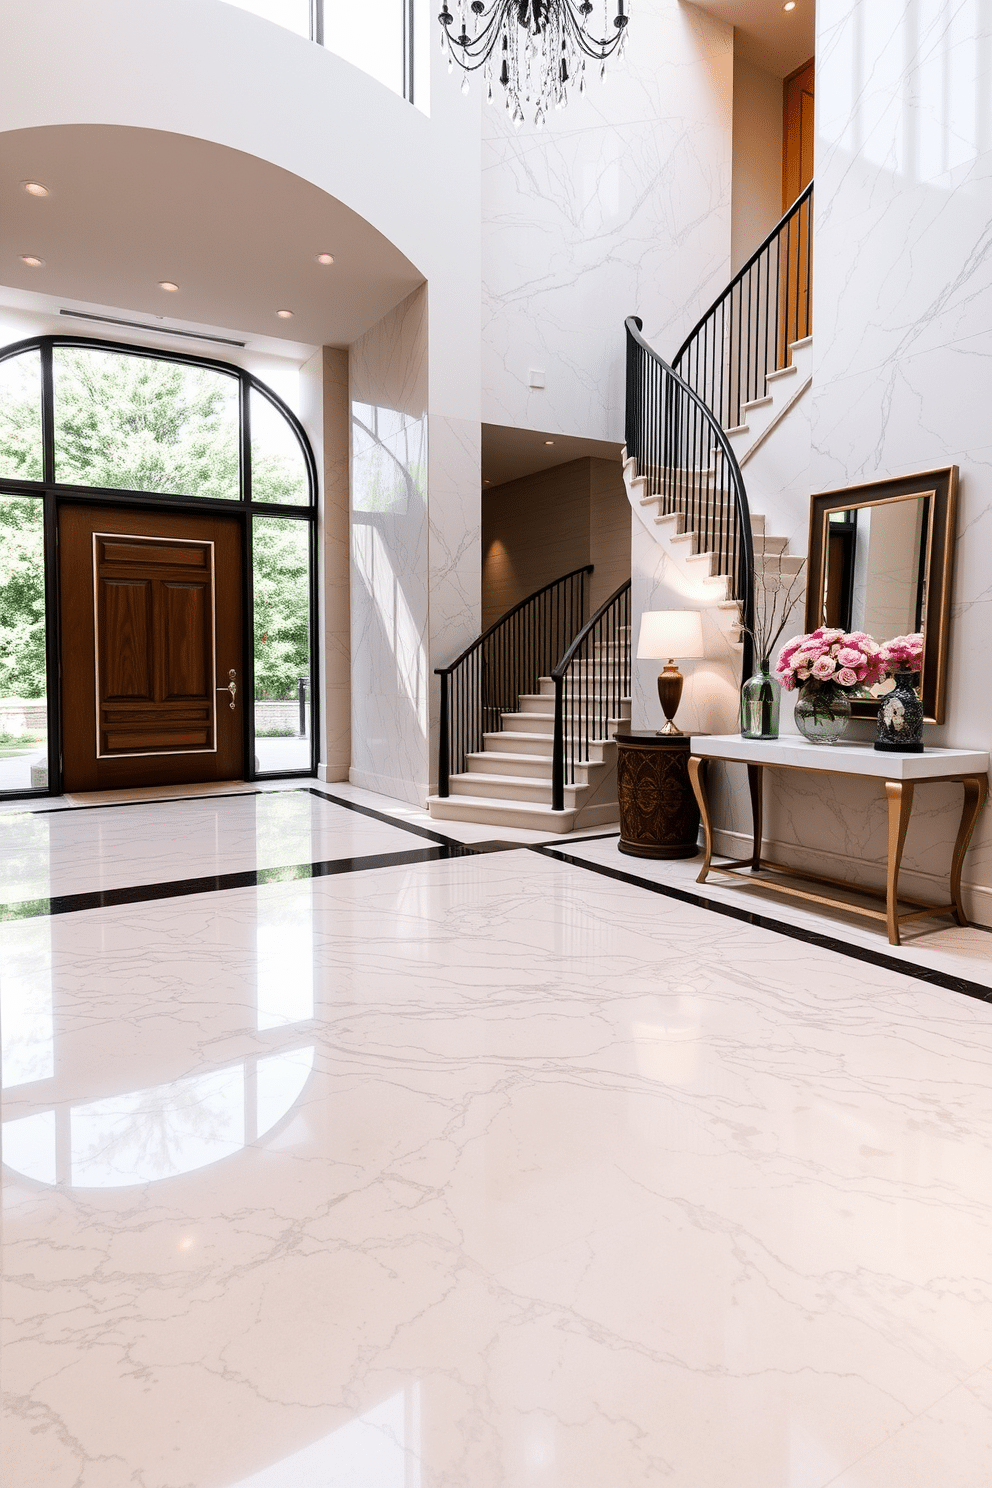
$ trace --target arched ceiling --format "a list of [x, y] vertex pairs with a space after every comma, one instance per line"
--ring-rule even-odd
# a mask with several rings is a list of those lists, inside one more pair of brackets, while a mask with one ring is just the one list
[[[139, 318], [165, 317], [178, 323], [218, 327], [293, 343], [342, 346], [351, 343], [424, 280], [408, 259], [362, 218], [312, 184], [254, 156], [196, 138], [152, 130], [99, 125], [61, 125], [0, 133], [0, 285], [82, 303], [126, 309]], [[39, 181], [49, 188], [49, 197], [34, 198], [23, 190], [24, 181]], [[42, 268], [30, 268], [21, 260], [26, 253], [45, 260]], [[335, 256], [330, 268], [316, 263], [321, 251]], [[178, 284], [176, 294], [158, 288], [162, 279]], [[82, 322], [66, 322], [66, 329], [87, 330]], [[278, 318], [279, 309], [293, 310], [292, 319]]]

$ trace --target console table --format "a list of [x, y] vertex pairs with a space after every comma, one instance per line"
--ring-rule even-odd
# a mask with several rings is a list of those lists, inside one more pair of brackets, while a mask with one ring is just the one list
[[[830, 904], [886, 923], [890, 944], [899, 945], [901, 924], [936, 914], [952, 914], [960, 925], [968, 924], [961, 900], [961, 876], [963, 861], [988, 790], [989, 753], [982, 751], [928, 748], [921, 754], [877, 753], [870, 744], [813, 745], [797, 735], [762, 742], [738, 735], [692, 736], [690, 744], [689, 774], [700, 809], [705, 836], [705, 858], [696, 882], [705, 882], [711, 870], [745, 878], [764, 871], [815, 884], [821, 893], [772, 879], [756, 880], [758, 884], [812, 903]], [[884, 893], [857, 884], [803, 871], [762, 858], [762, 789], [764, 768], [786, 769], [871, 779], [884, 783], [888, 804], [888, 843], [886, 888]], [[964, 789], [962, 813], [952, 859], [949, 883], [950, 902], [936, 905], [899, 894], [899, 871], [917, 785], [958, 782]], [[707, 766], [713, 759], [745, 764], [748, 772], [753, 824], [753, 849], [750, 857], [712, 864], [713, 834], [707, 786]], [[885, 901], [885, 910], [865, 907], [824, 891], [839, 887]], [[900, 902], [913, 906], [900, 913]]]

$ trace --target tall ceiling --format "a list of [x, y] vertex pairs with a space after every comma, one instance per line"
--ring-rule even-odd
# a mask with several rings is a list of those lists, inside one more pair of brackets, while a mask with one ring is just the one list
[[[141, 318], [166, 317], [182, 324], [210, 325], [295, 344], [346, 345], [359, 336], [423, 281], [414, 266], [365, 220], [315, 186], [256, 157], [198, 139], [151, 130], [83, 125], [50, 127], [0, 133], [0, 285], [88, 304], [124, 308]], [[24, 192], [24, 181], [42, 182], [51, 194], [41, 199]], [[44, 259], [43, 268], [25, 266], [22, 254]], [[334, 255], [332, 267], [315, 262], [322, 251]], [[180, 286], [173, 294], [158, 287], [164, 279]], [[292, 318], [279, 318], [279, 309], [292, 310]]]
[[739, 56], [777, 76], [786, 77], [813, 57], [815, 48], [815, 0], [796, 0], [795, 9], [789, 12], [784, 11], [784, 0], [693, 0], [697, 7], [734, 26], [736, 51]]

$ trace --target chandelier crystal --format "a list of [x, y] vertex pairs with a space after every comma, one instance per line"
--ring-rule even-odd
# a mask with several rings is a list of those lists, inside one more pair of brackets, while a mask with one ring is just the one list
[[[596, 7], [591, 0], [490, 0], [451, 0], [455, 11], [443, 0], [440, 22], [442, 51], [449, 52], [449, 71], [454, 62], [464, 71], [462, 90], [467, 93], [469, 74], [481, 70], [486, 81], [488, 98], [492, 103], [494, 83], [501, 84], [514, 122], [518, 127], [525, 119], [525, 105], [533, 110], [534, 121], [541, 126], [549, 109], [565, 107], [569, 88], [575, 82], [581, 94], [585, 89], [587, 61], [598, 63], [603, 76], [607, 59], [622, 52], [629, 22], [625, 0], [602, 0], [604, 37], [595, 36], [588, 30]], [[615, 2], [616, 12], [610, 27], [608, 13]]]

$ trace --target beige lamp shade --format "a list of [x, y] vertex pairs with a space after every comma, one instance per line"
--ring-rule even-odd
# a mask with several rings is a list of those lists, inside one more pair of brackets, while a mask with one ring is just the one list
[[705, 655], [700, 613], [693, 610], [644, 612], [641, 617], [637, 653], [637, 659], [701, 659]]

